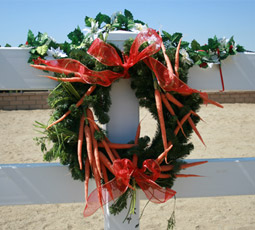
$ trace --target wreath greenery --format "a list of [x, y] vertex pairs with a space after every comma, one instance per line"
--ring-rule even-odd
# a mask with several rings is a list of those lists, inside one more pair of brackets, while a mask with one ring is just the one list
[[[78, 143], [81, 116], [86, 113], [87, 108], [92, 108], [95, 116], [100, 124], [107, 124], [110, 118], [108, 114], [111, 104], [110, 92], [111, 86], [107, 87], [98, 85], [92, 94], [85, 97], [81, 106], [77, 107], [76, 104], [88, 90], [91, 85], [77, 82], [72, 83], [68, 82], [60, 81], [59, 85], [51, 92], [48, 98], [48, 102], [53, 111], [49, 123], [56, 121], [62, 117], [69, 109], [71, 112], [67, 117], [47, 130], [47, 125], [36, 122], [36, 127], [41, 128], [44, 136], [36, 138], [37, 143], [41, 145], [41, 149], [44, 153], [44, 158], [47, 162], [59, 158], [61, 163], [68, 166], [74, 179], [85, 181], [85, 160], [87, 156], [86, 142], [83, 142], [82, 149], [82, 162], [83, 166], [81, 170], [77, 154], [77, 141]], [[46, 59], [50, 49], [55, 49], [60, 47], [59, 53], [55, 53], [54, 58], [68, 57], [77, 60], [92, 70], [98, 71], [109, 70], [119, 73], [124, 69], [118, 66], [111, 67], [104, 65], [97, 60], [90, 56], [87, 52], [95, 38], [95, 36], [105, 40], [109, 31], [116, 30], [130, 30], [138, 26], [146, 26], [142, 21], [133, 19], [133, 15], [129, 11], [125, 10], [124, 15], [120, 13], [115, 14], [112, 18], [106, 15], [99, 13], [95, 19], [86, 17], [85, 22], [90, 29], [86, 36], [78, 28], [67, 36], [72, 41], [69, 43], [58, 44], [47, 36], [42, 34], [36, 37], [29, 30], [28, 42], [32, 47], [29, 62], [39, 57]], [[199, 92], [186, 95], [171, 90], [170, 94], [184, 106], [178, 106], [174, 103], [170, 103], [175, 115], [164, 108], [163, 114], [166, 130], [167, 140], [171, 140], [172, 145], [171, 154], [167, 154], [167, 161], [173, 166], [171, 170], [161, 173], [170, 175], [166, 178], [157, 178], [156, 183], [160, 186], [166, 188], [171, 188], [177, 175], [180, 170], [182, 165], [186, 164], [184, 158], [191, 153], [194, 145], [188, 140], [193, 131], [193, 129], [189, 122], [182, 123], [182, 130], [176, 134], [175, 130], [181, 120], [188, 114], [193, 111], [189, 116], [193, 123], [197, 124], [200, 119], [196, 114], [200, 106], [203, 102]], [[157, 159], [161, 153], [165, 150], [162, 140], [162, 135], [154, 93], [155, 88], [164, 94], [165, 92], [158, 84], [152, 70], [142, 61], [129, 68], [128, 73], [131, 79], [131, 87], [139, 101], [139, 105], [146, 108], [150, 112], [157, 123], [157, 130], [152, 140], [148, 136], [140, 137], [137, 145], [131, 148], [118, 150], [119, 155], [132, 161], [134, 154], [138, 156], [138, 168], [141, 168], [144, 161], [148, 159]], [[181, 55], [181, 59], [178, 72], [180, 80], [187, 84], [187, 76], [189, 68], [195, 64], [201, 64], [210, 60], [208, 57], [210, 44], [216, 47], [216, 43], [220, 45], [215, 39], [207, 46], [205, 51], [198, 51], [202, 47], [195, 41], [193, 41], [190, 48], [188, 42], [181, 41], [180, 48], [186, 50], [185, 54]], [[179, 32], [172, 35], [164, 31], [162, 35], [162, 39], [166, 48], [166, 53], [171, 61], [173, 66], [175, 65], [175, 54], [182, 35]], [[125, 193], [118, 201], [117, 205], [112, 207], [112, 212], [116, 214], [126, 205], [124, 202], [128, 193]], [[93, 134], [98, 143], [104, 139], [106, 134], [104, 130], [101, 129]], [[159, 51], [152, 57], [167, 66], [163, 51]], [[135, 39], [128, 39], [124, 45], [124, 54], [129, 55], [130, 48]], [[231, 43], [228, 47], [229, 55], [237, 50], [241, 51], [243, 47], [233, 48], [234, 42], [232, 38]], [[73, 74], [66, 75], [59, 73], [54, 73], [57, 78], [73, 78]], [[109, 180], [113, 179], [114, 175], [108, 170], [107, 171]], [[53, 142], [53, 144], [48, 150], [47, 141]], [[107, 151], [100, 147], [100, 151], [107, 156]], [[115, 48], [121, 57], [121, 52], [116, 46]], [[144, 48], [149, 45], [144, 43], [140, 49]], [[164, 161], [161, 166], [168, 164]], [[188, 59], [183, 58], [188, 54]], [[134, 143], [134, 139], [128, 143]], [[221, 52], [225, 52], [222, 47]], [[102, 179], [103, 184], [106, 182]], [[90, 121], [86, 120], [85, 123]]]

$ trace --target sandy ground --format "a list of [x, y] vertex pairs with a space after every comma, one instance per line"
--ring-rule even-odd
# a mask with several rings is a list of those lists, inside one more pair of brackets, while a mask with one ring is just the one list
[[[194, 134], [191, 139], [196, 147], [189, 158], [224, 158], [247, 157], [255, 157], [255, 144], [254, 140], [255, 128], [255, 120], [254, 116], [255, 108], [255, 104], [224, 104], [225, 109], [220, 109], [213, 106], [203, 106], [199, 113], [205, 122], [200, 122], [198, 128], [207, 146], [206, 149]], [[198, 198], [177, 199], [176, 208], [176, 230], [202, 229], [209, 230], [250, 230], [255, 229], [255, 196], [236, 196], [232, 197]], [[11, 229], [11, 230], [22, 229], [53, 229], [74, 229], [89, 229], [93, 230], [100, 229], [104, 229], [104, 225], [103, 216], [100, 210], [90, 217], [85, 219], [82, 214], [84, 206], [83, 202], [76, 204], [33, 205], [13, 206], [0, 206], [0, 230]], [[35, 120], [46, 123], [50, 114], [51, 110], [33, 110], [27, 111], [19, 110], [17, 111], [0, 111], [0, 164], [15, 163], [23, 163], [42, 162], [43, 157], [38, 146], [36, 146], [33, 137], [38, 136], [34, 129], [33, 125]], [[173, 199], [162, 205], [149, 204], [146, 209], [140, 223], [140, 229], [156, 230], [157, 229], [166, 229], [167, 221], [173, 210]], [[152, 136], [154, 132], [152, 119], [147, 111], [141, 110], [141, 118], [144, 118], [142, 125], [142, 135], [148, 134]], [[147, 201], [141, 200], [141, 210]]]

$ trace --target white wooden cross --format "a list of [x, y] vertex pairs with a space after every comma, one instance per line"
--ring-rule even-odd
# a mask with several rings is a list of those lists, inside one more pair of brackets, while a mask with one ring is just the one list
[[[73, 180], [67, 167], [56, 163], [45, 163], [41, 164], [0, 164], [0, 205], [19, 205], [32, 204], [65, 203], [84, 202], [84, 186], [82, 182]], [[185, 173], [202, 175], [204, 177], [192, 178], [178, 178], [175, 183], [173, 188], [177, 193], [177, 198], [188, 197], [204, 197], [221, 196], [244, 195], [255, 195], [255, 158], [235, 158], [233, 159], [208, 159], [208, 163], [203, 165], [191, 168], [185, 170]], [[110, 140], [114, 142], [126, 142], [134, 138], [139, 119], [139, 108], [137, 100], [129, 86], [130, 80], [122, 80], [112, 86], [111, 96], [113, 104], [110, 111], [111, 122], [107, 126]], [[244, 54], [236, 57], [236, 61], [234, 61], [232, 72], [224, 73], [224, 76], [226, 89], [239, 89], [243, 87], [250, 90], [255, 90], [255, 80], [251, 77], [250, 72], [254, 71], [255, 55], [247, 57], [254, 64], [246, 63], [242, 70], [237, 62], [248, 59]], [[105, 229], [132, 229], [137, 223], [136, 219], [128, 225], [122, 224], [123, 217], [113, 217], [106, 210], [105, 225]], [[201, 85], [196, 85], [200, 83], [199, 76], [205, 79], [206, 71], [197, 69], [194, 69], [189, 79], [190, 87], [201, 89], [210, 89], [206, 81]], [[108, 39], [120, 46], [130, 35], [126, 33], [119, 34], [114, 32]], [[0, 75], [0, 90], [6, 90], [17, 89], [18, 86], [10, 87]], [[95, 188], [94, 181], [90, 180], [90, 192]], [[137, 198], [145, 199], [145, 196], [140, 191]], [[245, 75], [244, 79], [234, 80], [240, 78], [239, 72]], [[213, 89], [221, 89], [221, 85], [217, 83]], [[217, 77], [219, 73], [212, 69], [212, 70]], [[199, 160], [187, 160], [187, 162], [200, 161]], [[51, 86], [46, 86], [53, 89], [55, 85]], [[29, 81], [22, 81], [29, 85]], [[37, 75], [33, 76], [36, 82]], [[2, 57], [0, 49], [0, 62]], [[120, 36], [118, 43], [116, 40]], [[134, 37], [136, 34], [130, 34]], [[25, 84], [22, 84], [24, 90]], [[30, 85], [27, 89], [31, 89]], [[23, 63], [26, 63], [27, 58]]]

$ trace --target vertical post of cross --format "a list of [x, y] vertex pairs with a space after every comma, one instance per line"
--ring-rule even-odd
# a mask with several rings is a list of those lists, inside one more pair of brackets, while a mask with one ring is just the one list
[[[136, 130], [139, 123], [139, 104], [134, 92], [131, 88], [131, 79], [120, 79], [112, 84], [110, 93], [112, 104], [109, 112], [110, 120], [106, 127], [108, 137], [112, 142], [121, 143], [127, 143], [130, 141], [135, 139]], [[115, 216], [111, 214], [109, 209], [112, 203], [111, 202], [105, 205], [105, 219], [104, 230], [135, 229], [139, 230], [139, 204], [140, 200], [139, 196], [139, 192], [137, 192], [136, 197], [136, 207], [135, 214], [132, 215], [131, 221], [127, 221], [123, 222], [125, 218], [128, 213], [128, 207], [122, 211], [122, 212]], [[124, 41], [130, 38], [135, 38], [138, 33], [123, 31], [117, 31], [115, 32], [111, 32], [108, 37], [108, 42], [112, 43], [120, 49], [122, 50], [123, 48]], [[127, 202], [128, 206], [129, 206], [131, 200], [129, 198]]]

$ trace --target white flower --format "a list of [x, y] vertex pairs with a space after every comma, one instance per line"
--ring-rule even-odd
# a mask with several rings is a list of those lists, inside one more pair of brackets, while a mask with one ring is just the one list
[[59, 48], [61, 47], [59, 47], [56, 49], [55, 49], [51, 47], [52, 48], [48, 49], [47, 54], [48, 56], [45, 57], [46, 60], [50, 60], [59, 58], [63, 58], [67, 57], [66, 53], [64, 53], [64, 51]]
[[185, 49], [180, 49], [180, 53], [182, 56], [182, 61], [187, 64], [189, 65], [194, 64], [193, 60], [189, 57], [189, 55]]
[[97, 22], [93, 20], [91, 20], [91, 27], [89, 28], [84, 28], [83, 30], [88, 38], [92, 38], [92, 40], [95, 40], [103, 30], [101, 29], [99, 29], [99, 27], [98, 22]]
[[218, 41], [220, 43], [219, 47], [222, 51], [224, 49], [229, 41], [230, 40], [224, 37], [223, 38], [219, 38]]
[[148, 28], [147, 25], [143, 25], [140, 23], [135, 23], [135, 26], [130, 30], [133, 32], [140, 32], [147, 29]]

